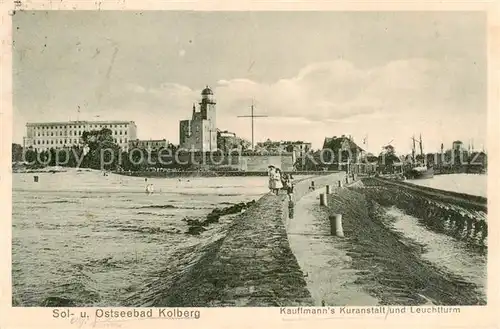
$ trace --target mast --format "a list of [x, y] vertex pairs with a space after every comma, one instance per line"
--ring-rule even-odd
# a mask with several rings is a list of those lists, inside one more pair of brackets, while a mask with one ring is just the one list
[[254, 150], [254, 103], [252, 98], [251, 113], [251, 134], [252, 150]]
[[422, 137], [420, 133], [420, 151], [422, 158], [422, 162], [424, 166], [427, 166], [427, 159], [425, 155], [424, 154], [423, 150]]
[[415, 139], [413, 135], [412, 139], [413, 143], [412, 150], [412, 160], [414, 164], [415, 162]]
[[252, 146], [252, 150], [254, 150], [254, 119], [258, 117], [268, 117], [265, 115], [255, 115], [254, 112], [254, 102], [252, 98], [251, 113], [250, 115], [245, 115], [239, 116], [237, 117], [244, 118], [250, 118], [251, 120], [251, 130]]
[[420, 146], [420, 151], [422, 157], [424, 155], [423, 152], [422, 137], [420, 133], [420, 142], [419, 140]]

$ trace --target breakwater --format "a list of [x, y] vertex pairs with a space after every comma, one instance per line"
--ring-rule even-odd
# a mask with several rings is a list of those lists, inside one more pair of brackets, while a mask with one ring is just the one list
[[[441, 267], [438, 261], [432, 262], [424, 256], [429, 248], [440, 254], [445, 254], [439, 249], [448, 246], [441, 244], [423, 246], [391, 228], [391, 222], [395, 220], [388, 215], [386, 206], [393, 205], [398, 197], [403, 207], [405, 198], [410, 202], [420, 202], [416, 196], [412, 196], [399, 189], [400, 197], [380, 188], [370, 188], [370, 185], [363, 187], [365, 183], [376, 183], [364, 179], [348, 188], [336, 189], [328, 198], [327, 213], [331, 215], [339, 213], [343, 215], [343, 229], [345, 236], [342, 240], [353, 270], [357, 278], [354, 283], [372, 296], [376, 297], [381, 305], [420, 305], [424, 304], [445, 305], [486, 305], [486, 298], [479, 285], [446, 268]], [[473, 258], [466, 254], [456, 254], [457, 259], [463, 258], [462, 262], [458, 261], [459, 266], [465, 266], [463, 260]], [[485, 262], [476, 264], [466, 265], [482, 267], [486, 272]], [[378, 195], [383, 193], [384, 197]]]
[[361, 187], [356, 190], [383, 206], [394, 206], [421, 220], [428, 229], [455, 237], [456, 239], [463, 240], [475, 247], [486, 248], [488, 231], [487, 216], [487, 202], [486, 198], [441, 190], [378, 178], [365, 178]]
[[[234, 219], [226, 235], [214, 242], [206, 248], [203, 256], [194, 264], [163, 293], [164, 297], [156, 300], [154, 306], [216, 307], [221, 306], [270, 306], [313, 305], [313, 301], [305, 283], [304, 276], [290, 248], [284, 223], [288, 213], [288, 203], [285, 195], [278, 196], [267, 194], [261, 198], [252, 206]], [[312, 180], [317, 189], [333, 182], [329, 176], [320, 176], [299, 181], [294, 192], [296, 200], [309, 191]]]

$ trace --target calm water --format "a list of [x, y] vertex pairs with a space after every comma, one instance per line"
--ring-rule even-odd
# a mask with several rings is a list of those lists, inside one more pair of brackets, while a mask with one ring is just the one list
[[[186, 235], [187, 226], [182, 218], [204, 216], [215, 207], [256, 199], [268, 191], [266, 177], [239, 177], [175, 179], [148, 179], [115, 175], [104, 176], [97, 172], [74, 171], [54, 174], [46, 173], [36, 174], [41, 178], [37, 184], [33, 182], [33, 174], [13, 174], [12, 270], [14, 298], [23, 306], [37, 306], [47, 297], [53, 296], [70, 298], [79, 305], [92, 305], [109, 306], [122, 305], [125, 296], [141, 291], [146, 277], [157, 271], [180, 264], [176, 258], [182, 251], [210, 241], [224, 225], [212, 225], [209, 231], [199, 236]], [[145, 186], [149, 183], [154, 184], [155, 194], [146, 195]]]
[[487, 175], [471, 174], [448, 174], [446, 175], [437, 175], [430, 179], [410, 180], [407, 181], [414, 184], [438, 189], [467, 194], [487, 197]]

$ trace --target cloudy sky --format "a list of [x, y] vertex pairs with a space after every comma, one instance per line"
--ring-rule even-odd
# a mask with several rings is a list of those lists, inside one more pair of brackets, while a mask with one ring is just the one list
[[248, 114], [253, 98], [258, 113], [269, 117], [256, 119], [255, 137], [257, 141], [266, 139], [311, 141], [316, 148], [321, 147], [325, 136], [352, 135], [359, 144], [368, 135], [368, 150], [378, 153], [382, 145], [391, 142], [399, 152], [409, 152], [412, 134], [423, 136], [425, 152], [438, 150], [442, 142], [448, 147], [454, 139], [461, 139], [466, 143], [473, 138], [476, 149], [486, 143], [486, 18], [483, 13], [407, 12], [149, 12], [62, 12], [26, 12], [19, 12], [13, 17], [14, 41], [14, 141], [21, 143], [27, 122], [76, 120], [78, 106], [80, 120], [133, 120], [137, 122], [139, 139], [165, 138], [177, 144], [179, 120], [190, 118], [193, 101], [197, 102], [205, 85], [211, 86], [217, 99], [217, 127], [250, 139], [250, 121], [236, 116]]

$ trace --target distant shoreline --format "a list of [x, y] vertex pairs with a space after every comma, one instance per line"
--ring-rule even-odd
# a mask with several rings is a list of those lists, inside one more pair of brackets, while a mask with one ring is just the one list
[[[260, 177], [269, 175], [267, 171], [176, 171], [170, 172], [135, 172], [127, 173], [113, 172], [113, 173], [126, 176], [149, 178], [166, 178], [189, 177], [245, 177], [260, 176]], [[293, 175], [326, 175], [338, 172], [339, 171], [295, 171], [289, 172]]]
[[[154, 171], [120, 172], [114, 171], [105, 171], [105, 172], [111, 173], [124, 176], [148, 178], [166, 178], [189, 177], [241, 177], [264, 176], [268, 175], [267, 171], [202, 171], [192, 170], [194, 171], [162, 171], [158, 172]], [[59, 173], [71, 171], [86, 172], [104, 172], [104, 171], [90, 168], [72, 168], [61, 167], [59, 168], [45, 168], [22, 170], [13, 170], [12, 173], [26, 173], [30, 174], [43, 173]], [[283, 171], [295, 175], [326, 175], [339, 172], [340, 171]]]
[[[124, 172], [110, 171], [105, 171], [115, 174], [125, 176], [148, 178], [166, 178], [189, 177], [241, 177], [264, 176], [268, 175], [268, 171], [213, 171], [215, 170], [199, 171], [193, 170], [191, 171], [160, 171], [162, 172], [150, 171]], [[47, 168], [29, 169], [20, 170], [13, 168], [12, 173], [58, 173], [72, 171], [83, 171], [92, 172], [90, 171], [102, 172], [102, 170], [87, 168], [65, 167], [45, 167]], [[341, 172], [340, 170], [326, 171], [316, 171], [311, 170], [307, 171], [283, 171], [295, 175], [326, 175]], [[463, 172], [435, 172], [435, 175], [448, 175], [459, 174], [482, 175], [487, 175], [487, 172], [471, 172], [467, 173]]]

